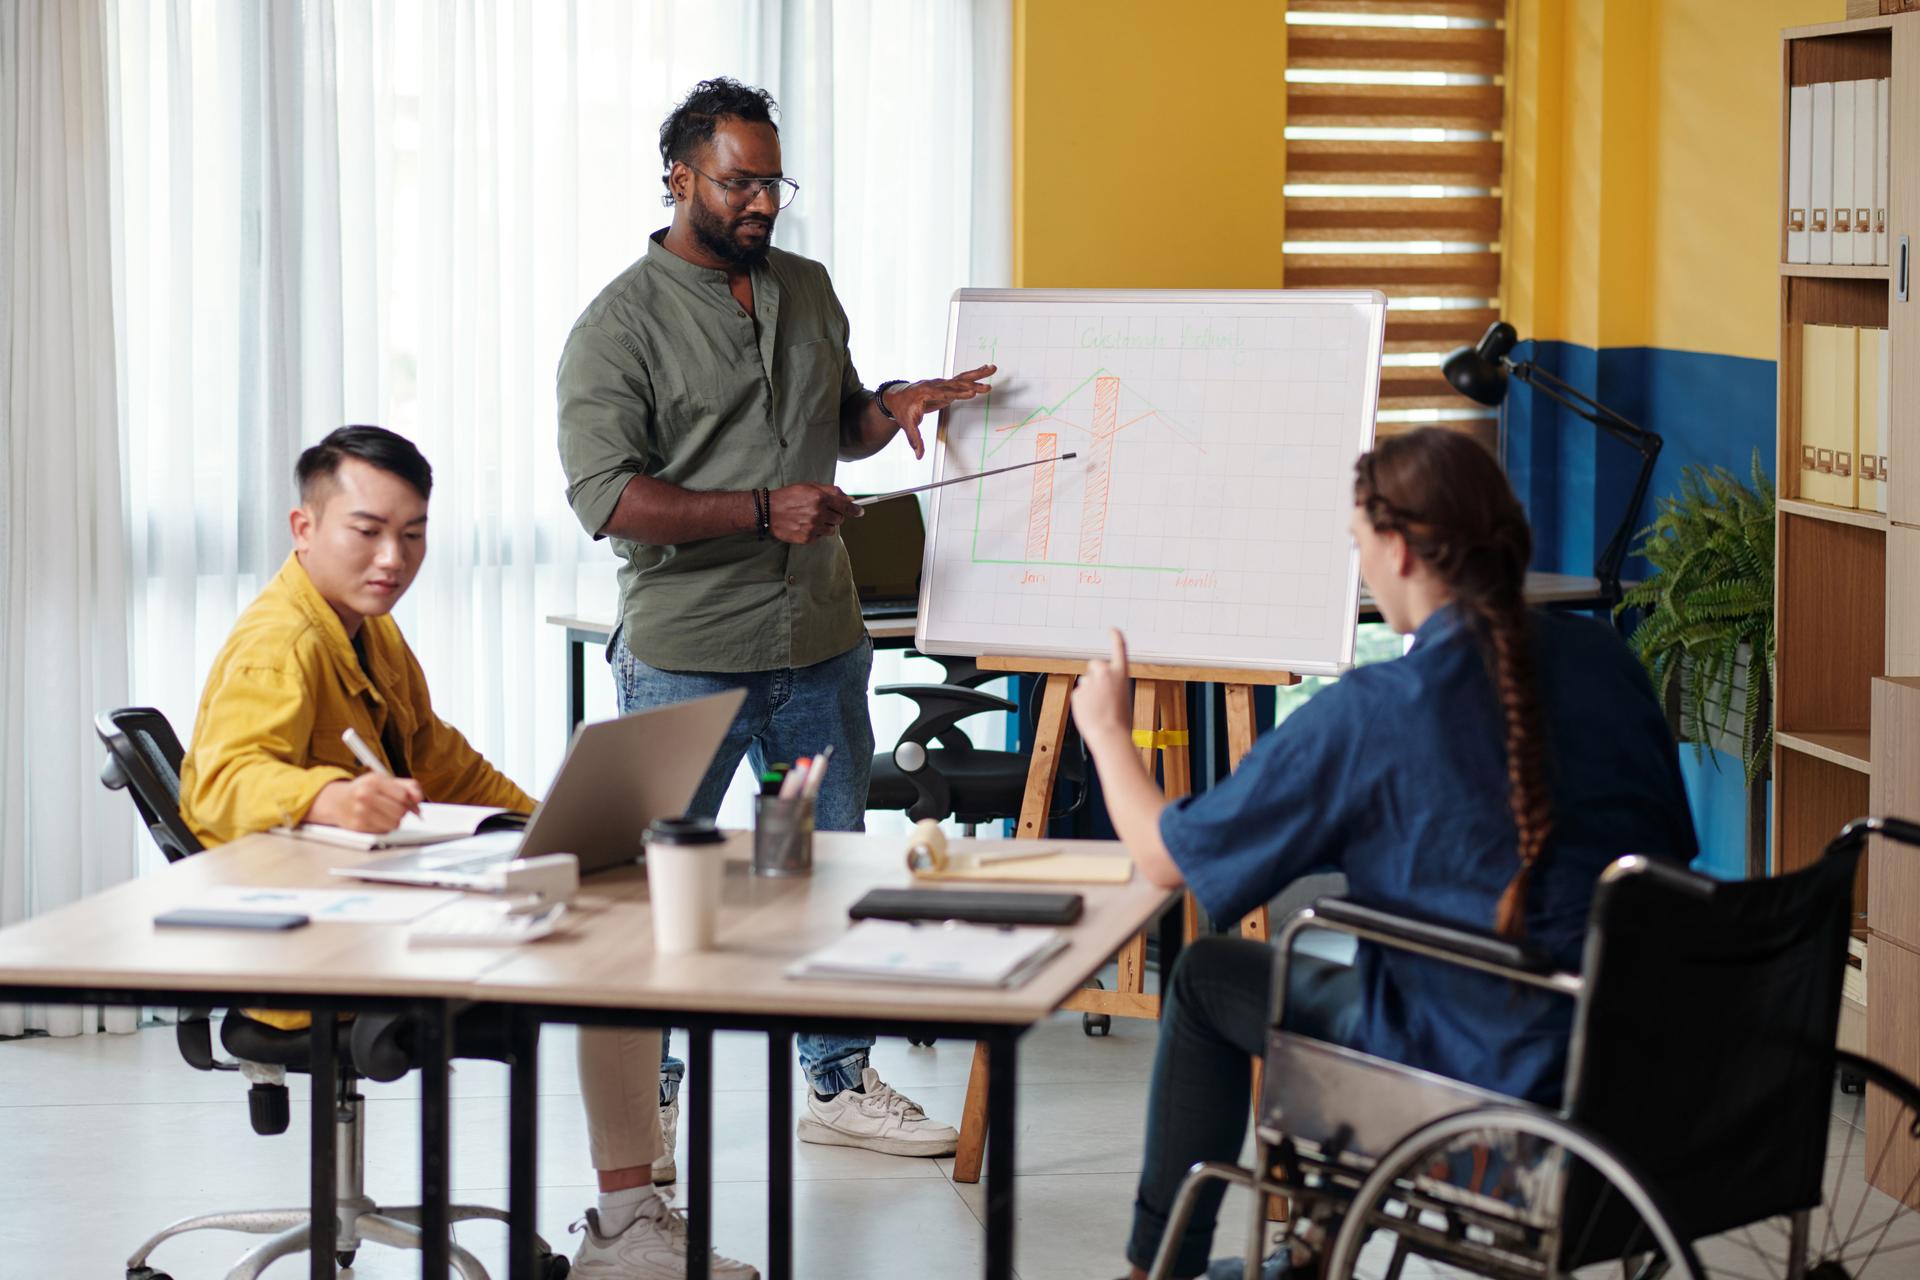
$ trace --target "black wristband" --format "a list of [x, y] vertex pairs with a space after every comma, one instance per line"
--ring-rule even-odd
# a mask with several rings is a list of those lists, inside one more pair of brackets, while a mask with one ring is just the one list
[[886, 391], [899, 386], [908, 385], [906, 380], [889, 380], [879, 385], [874, 394], [877, 405], [883, 416], [891, 422], [899, 422], [886, 403], [884, 398]]

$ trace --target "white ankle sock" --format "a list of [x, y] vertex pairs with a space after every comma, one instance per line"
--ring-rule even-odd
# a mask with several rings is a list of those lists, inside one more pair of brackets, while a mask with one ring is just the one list
[[650, 1184], [616, 1191], [599, 1193], [597, 1211], [602, 1233], [607, 1236], [621, 1235], [637, 1218], [641, 1209], [658, 1194], [654, 1186]]

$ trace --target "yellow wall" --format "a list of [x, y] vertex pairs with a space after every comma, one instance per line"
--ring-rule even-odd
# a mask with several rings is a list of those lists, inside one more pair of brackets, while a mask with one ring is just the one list
[[1271, 0], [1014, 0], [1014, 284], [1025, 287], [1277, 287], [1281, 283], [1285, 25], [1284, 5]]
[[[1845, 0], [1511, 0], [1505, 312], [1524, 335], [1602, 346], [1651, 346], [1771, 359], [1776, 356], [1780, 28], [1844, 18]], [[1014, 0], [1014, 282], [1021, 286], [1274, 287], [1282, 283], [1285, 25], [1283, 0]]]
[[1776, 353], [1780, 98], [1779, 29], [1843, 18], [1846, 0], [1514, 0], [1510, 25], [1507, 313], [1523, 334], [1596, 347], [1645, 346], [1772, 359]]

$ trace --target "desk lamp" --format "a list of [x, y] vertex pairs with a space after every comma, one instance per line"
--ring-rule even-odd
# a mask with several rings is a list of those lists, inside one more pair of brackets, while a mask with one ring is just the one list
[[1499, 407], [1508, 393], [1510, 378], [1525, 382], [1609, 436], [1626, 443], [1641, 456], [1641, 464], [1631, 498], [1617, 528], [1594, 565], [1594, 575], [1609, 604], [1617, 604], [1621, 596], [1620, 573], [1663, 441], [1659, 434], [1635, 424], [1530, 360], [1514, 361], [1508, 356], [1519, 340], [1514, 326], [1496, 319], [1476, 345], [1460, 347], [1447, 356], [1442, 365], [1443, 376], [1452, 387], [1470, 399], [1491, 407]]

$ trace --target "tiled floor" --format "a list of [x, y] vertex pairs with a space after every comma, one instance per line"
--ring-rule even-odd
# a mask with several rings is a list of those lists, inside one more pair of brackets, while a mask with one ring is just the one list
[[[168, 1027], [127, 1036], [0, 1042], [0, 1280], [119, 1277], [129, 1251], [150, 1232], [179, 1217], [212, 1210], [299, 1204], [305, 1187], [302, 1088], [294, 1082], [294, 1131], [277, 1138], [258, 1138], [247, 1125], [243, 1086], [232, 1074], [196, 1074], [178, 1059]], [[1034, 1030], [1023, 1044], [1019, 1118], [1017, 1259], [1024, 1280], [1108, 1280], [1124, 1271], [1120, 1256], [1140, 1155], [1141, 1121], [1154, 1027], [1118, 1019], [1107, 1039], [1084, 1038], [1076, 1015], [1062, 1015]], [[802, 1277], [971, 1277], [981, 1273], [984, 1189], [952, 1183], [950, 1161], [915, 1161], [795, 1144], [796, 1270]], [[724, 1251], [760, 1264], [765, 1250], [765, 1052], [762, 1038], [737, 1034], [716, 1040], [716, 1238]], [[554, 1027], [543, 1038], [540, 1229], [557, 1248], [571, 1252], [567, 1229], [593, 1197], [568, 1028]], [[457, 1200], [505, 1203], [505, 1068], [465, 1062], [456, 1070], [453, 1184]], [[417, 1191], [417, 1089], [411, 1080], [367, 1087], [370, 1192], [404, 1202]], [[923, 1050], [884, 1039], [874, 1057], [884, 1076], [942, 1118], [957, 1118], [971, 1056], [971, 1044], [947, 1041]], [[1893, 1201], [1862, 1189], [1863, 1141], [1846, 1137], [1858, 1100], [1837, 1095], [1830, 1167], [1846, 1156], [1839, 1220], [1870, 1228], [1889, 1219]], [[199, 1233], [166, 1243], [153, 1260], [179, 1280], [219, 1277], [251, 1241], [224, 1233]], [[1896, 1218], [1882, 1246], [1892, 1248], [1853, 1280], [1909, 1280], [1920, 1275], [1920, 1218]], [[417, 1256], [368, 1246], [350, 1276], [417, 1277]], [[504, 1227], [469, 1223], [457, 1235], [498, 1276], [503, 1275]], [[1762, 1277], [1777, 1274], [1723, 1241], [1705, 1259], [1718, 1275]], [[1238, 1252], [1248, 1198], [1230, 1197], [1216, 1253]], [[276, 1264], [267, 1274], [285, 1280], [307, 1273], [303, 1255]], [[1433, 1271], [1415, 1262], [1405, 1280], [1425, 1280]]]
[[[248, 1127], [244, 1085], [234, 1075], [195, 1073], [177, 1057], [170, 1027], [130, 1035], [0, 1042], [0, 1278], [120, 1277], [129, 1251], [152, 1230], [194, 1212], [300, 1204], [306, 1180], [302, 1080], [294, 1082], [294, 1128], [282, 1137], [260, 1138]], [[1023, 1041], [1020, 1084], [1018, 1267], [1023, 1280], [1109, 1278], [1124, 1272], [1121, 1251], [1140, 1157], [1141, 1123], [1154, 1027], [1119, 1019], [1106, 1039], [1082, 1036], [1078, 1015], [1062, 1015], [1037, 1028]], [[984, 1189], [951, 1182], [951, 1161], [903, 1160], [853, 1150], [795, 1144], [796, 1273], [808, 1277], [971, 1277], [981, 1274]], [[765, 1041], [758, 1036], [724, 1035], [716, 1038], [716, 1241], [725, 1252], [760, 1264], [765, 1251]], [[572, 1253], [567, 1227], [593, 1199], [569, 1028], [550, 1027], [543, 1036], [539, 1229], [556, 1248]], [[505, 1204], [505, 1068], [478, 1062], [458, 1065], [454, 1082], [453, 1188], [459, 1201]], [[417, 1197], [417, 1085], [366, 1085], [369, 1192], [404, 1203]], [[946, 1041], [925, 1049], [887, 1038], [875, 1050], [875, 1066], [939, 1118], [958, 1121], [972, 1044]], [[220, 1276], [252, 1241], [227, 1233], [198, 1233], [167, 1242], [152, 1260], [179, 1280]], [[504, 1275], [504, 1227], [475, 1223], [458, 1228], [458, 1238], [498, 1276]], [[416, 1277], [417, 1257], [368, 1246], [351, 1276]], [[304, 1254], [266, 1272], [283, 1280], [307, 1274]], [[1244, 1216], [1222, 1223], [1239, 1240]]]

